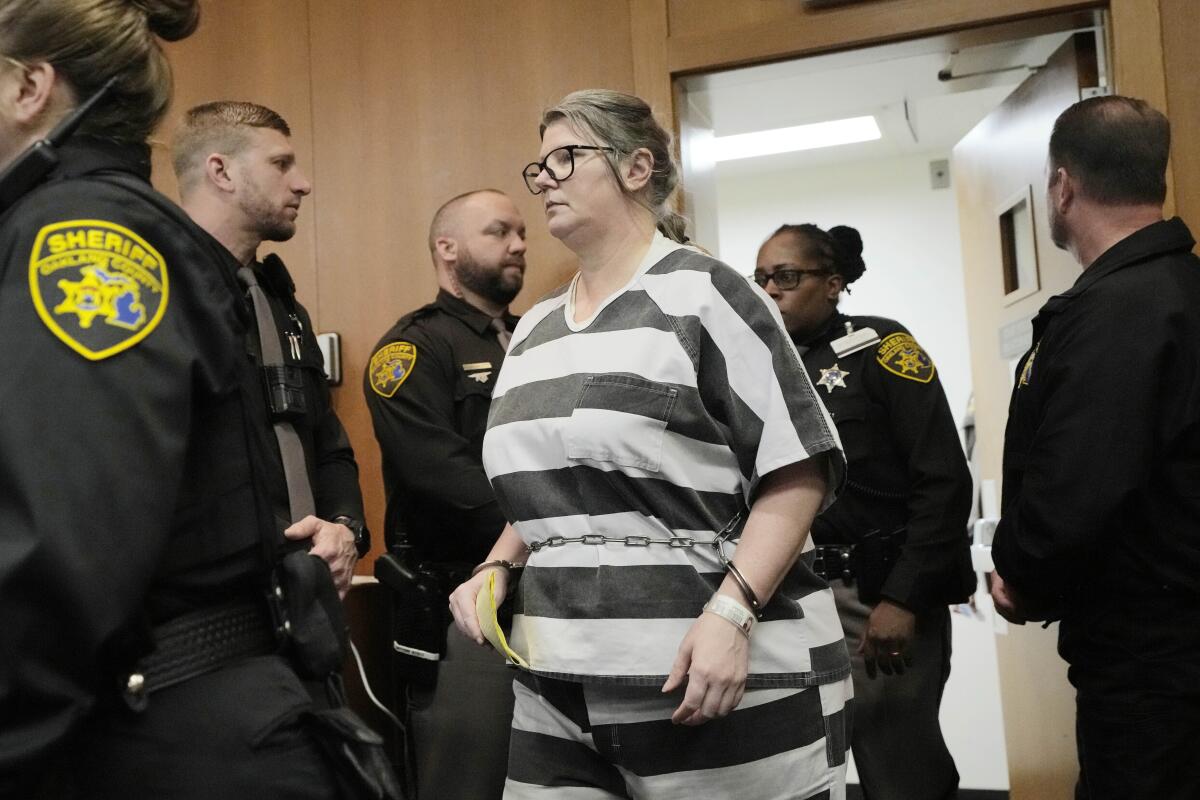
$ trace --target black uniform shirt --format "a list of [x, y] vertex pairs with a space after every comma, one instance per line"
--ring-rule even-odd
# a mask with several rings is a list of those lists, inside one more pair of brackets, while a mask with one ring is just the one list
[[[971, 480], [952, 415], [933, 362], [897, 321], [874, 317], [849, 317], [836, 313], [823, 333], [798, 346], [813, 383], [836, 424], [848, 462], [846, 488], [832, 506], [814, 520], [812, 531], [816, 544], [852, 544], [872, 530], [887, 532], [906, 527], [908, 539], [882, 590], [883, 595], [913, 610], [965, 600], [974, 587], [966, 529], [971, 500]], [[846, 335], [847, 321], [858, 331], [869, 327], [878, 334], [880, 342], [839, 358], [830, 343]]]
[[[364, 390], [382, 455], [387, 502], [386, 533], [390, 544], [397, 531], [406, 532], [422, 558], [437, 562], [477, 563], [485, 558], [505, 524], [482, 466], [481, 453], [491, 395], [505, 354], [488, 315], [442, 290], [434, 302], [401, 318], [379, 342], [364, 377]], [[518, 318], [505, 314], [507, 330], [514, 330]]]
[[149, 150], [77, 137], [60, 150], [61, 166], [0, 218], [0, 463], [0, 795], [6, 796], [6, 779], [30, 770], [68, 737], [104, 697], [116, 702], [117, 675], [148, 649], [147, 624], [255, 591], [267, 583], [261, 533], [266, 510], [255, 484], [247, 422], [258, 412], [247, 400], [244, 343], [249, 321], [234, 274], [219, 245], [149, 187]]
[[[285, 366], [300, 368], [303, 375], [306, 411], [303, 417], [291, 421], [303, 445], [318, 518], [328, 520], [341, 514], [363, 522], [364, 515], [357, 467], [348, 437], [332, 406], [331, 395], [323, 367], [323, 359], [308, 312], [294, 297], [295, 287], [282, 261], [277, 256], [268, 256], [264, 261], [253, 265], [260, 284], [269, 301], [278, 332]], [[279, 525], [285, 528], [291, 524], [286, 482], [276, 440], [267, 425], [261, 432], [270, 440], [267, 449], [274, 457], [270, 486], [273, 509]], [[250, 351], [257, 355], [257, 330], [249, 339]]]
[[1005, 437], [1002, 514], [993, 549], [997, 571], [1032, 603], [1039, 617], [1061, 618], [1060, 651], [1071, 665], [1071, 681], [1096, 687], [1106, 681], [1165, 686], [1194, 693], [1200, 684], [1200, 441], [1200, 260], [1190, 252], [1195, 243], [1183, 221], [1175, 219], [1150, 225], [1113, 246], [1082, 273], [1071, 289], [1048, 300], [1034, 320], [1034, 345], [1017, 369]]

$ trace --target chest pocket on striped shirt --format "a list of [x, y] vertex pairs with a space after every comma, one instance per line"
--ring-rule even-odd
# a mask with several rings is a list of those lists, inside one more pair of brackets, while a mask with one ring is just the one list
[[593, 375], [585, 378], [583, 390], [566, 426], [565, 438], [567, 459], [572, 460], [608, 462], [655, 472], [659, 471], [666, 428], [679, 389], [636, 377], [619, 375]]

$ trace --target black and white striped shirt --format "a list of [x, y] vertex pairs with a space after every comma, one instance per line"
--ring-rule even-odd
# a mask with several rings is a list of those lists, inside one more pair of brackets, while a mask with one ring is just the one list
[[[635, 276], [585, 321], [574, 322], [574, 280], [534, 305], [517, 327], [494, 392], [482, 457], [502, 510], [528, 545], [557, 536], [649, 537], [650, 545], [567, 543], [533, 552], [520, 582], [512, 640], [536, 673], [564, 679], [652, 684], [664, 681], [683, 637], [725, 575], [712, 539], [752, 500], [761, 477], [822, 452], [830, 453], [830, 501], [845, 469], [836, 431], [820, 403], [770, 298], [727, 265], [657, 235]], [[748, 686], [807, 686], [839, 680], [850, 672], [848, 657], [832, 594], [802, 559], [787, 576], [753, 633]], [[693, 538], [695, 547], [669, 547], [670, 537]]]

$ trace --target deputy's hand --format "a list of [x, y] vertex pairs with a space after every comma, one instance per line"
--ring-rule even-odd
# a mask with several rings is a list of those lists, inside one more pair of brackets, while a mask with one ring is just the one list
[[351, 585], [357, 558], [354, 533], [343, 524], [326, 521], [310, 515], [289, 527], [284, 532], [286, 538], [294, 541], [311, 539], [310, 554], [321, 558], [329, 567], [340, 597], [344, 598]]
[[674, 664], [662, 689], [663, 694], [672, 692], [686, 682], [686, 691], [683, 700], [671, 717], [673, 724], [700, 725], [712, 719], [726, 716], [740, 703], [745, 691], [749, 658], [749, 640], [732, 623], [712, 613], [702, 613], [691, 627], [681, 643]]
[[1005, 582], [998, 572], [992, 572], [989, 582], [989, 589], [996, 611], [1005, 619], [1012, 624], [1023, 625], [1028, 619], [1019, 593], [1012, 587]]
[[915, 633], [916, 618], [913, 612], [884, 598], [877, 604], [869, 616], [857, 652], [862, 654], [868, 677], [874, 680], [877, 670], [886, 675], [902, 675], [907, 667], [913, 663], [908, 648]]
[[506, 598], [509, 570], [503, 567], [490, 567], [484, 569], [457, 587], [450, 595], [449, 604], [457, 628], [462, 634], [479, 645], [485, 646], [489, 644], [481, 631], [476, 608], [477, 596], [481, 590], [485, 590], [489, 574], [496, 573], [493, 593], [498, 608]]

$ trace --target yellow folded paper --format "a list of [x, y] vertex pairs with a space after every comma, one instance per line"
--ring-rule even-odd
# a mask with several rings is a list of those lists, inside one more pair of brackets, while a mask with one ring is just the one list
[[492, 569], [488, 571], [487, 581], [483, 589], [477, 594], [476, 605], [477, 616], [481, 630], [487, 640], [499, 652], [503, 654], [515, 665], [524, 669], [529, 669], [528, 662], [510, 647], [498, 620], [497, 606], [494, 589], [496, 570]]

